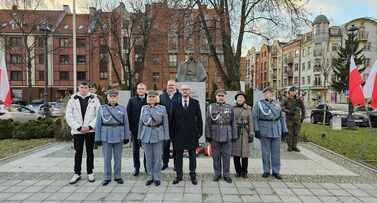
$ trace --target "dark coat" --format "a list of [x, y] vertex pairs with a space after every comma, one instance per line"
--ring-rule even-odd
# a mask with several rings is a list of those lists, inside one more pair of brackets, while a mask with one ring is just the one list
[[169, 131], [170, 137], [172, 137], [174, 132], [173, 133], [172, 122], [171, 116], [172, 112], [172, 104], [176, 101], [180, 100], [181, 98], [181, 93], [177, 90], [175, 94], [173, 96], [171, 100], [169, 96], [169, 95], [165, 90], [160, 96], [160, 105], [166, 106], [165, 107], [168, 115], [169, 125]]
[[138, 129], [140, 117], [141, 110], [142, 106], [146, 105], [146, 96], [147, 96], [146, 94], [144, 99], [141, 99], [137, 96], [132, 97], [129, 101], [127, 107], [127, 111], [129, 122], [130, 129], [133, 140], [136, 140], [136, 138], [138, 134]]
[[188, 109], [184, 109], [181, 99], [173, 103], [172, 110], [172, 122], [173, 132], [174, 132], [172, 137], [175, 149], [186, 149], [184, 150], [195, 149], [198, 145], [198, 139], [202, 136], [203, 132], [203, 123], [200, 106], [198, 101], [190, 97]]

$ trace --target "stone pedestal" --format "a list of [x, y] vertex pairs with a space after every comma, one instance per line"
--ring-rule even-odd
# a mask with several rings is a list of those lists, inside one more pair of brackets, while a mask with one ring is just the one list
[[191, 97], [199, 101], [200, 106], [203, 120], [203, 136], [200, 138], [199, 143], [205, 143], [205, 139], [204, 134], [205, 127], [206, 109], [206, 83], [204, 82], [177, 82], [177, 86], [179, 90], [182, 85], [187, 85], [191, 87], [192, 90]]

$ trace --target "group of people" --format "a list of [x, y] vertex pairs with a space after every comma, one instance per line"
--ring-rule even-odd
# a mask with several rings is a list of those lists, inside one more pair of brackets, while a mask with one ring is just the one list
[[[263, 90], [264, 98], [256, 103], [253, 107], [246, 104], [246, 94], [240, 90], [235, 96], [236, 106], [228, 105], [225, 101], [227, 92], [221, 89], [216, 91], [216, 102], [208, 105], [205, 117], [207, 123], [203, 130], [203, 121], [199, 101], [191, 97], [191, 87], [183, 84], [178, 91], [175, 80], [169, 80], [165, 91], [161, 95], [156, 91], [152, 90], [147, 92], [146, 84], [138, 83], [136, 91], [136, 95], [129, 100], [127, 107], [119, 104], [119, 92], [114, 89], [107, 91], [107, 103], [101, 105], [98, 98], [94, 93], [90, 92], [88, 83], [81, 83], [78, 92], [70, 97], [66, 109], [66, 120], [71, 129], [75, 151], [74, 174], [69, 184], [76, 184], [81, 178], [81, 166], [84, 143], [86, 150], [87, 180], [94, 183], [94, 157], [93, 150], [95, 145], [102, 146], [104, 162], [104, 176], [102, 185], [107, 186], [111, 181], [113, 176], [115, 182], [122, 184], [121, 170], [123, 145], [132, 142], [134, 176], [138, 176], [140, 172], [140, 148], [144, 147], [144, 169], [147, 175], [146, 185], [154, 184], [158, 187], [161, 183], [161, 170], [168, 168], [171, 144], [173, 148], [174, 167], [176, 177], [171, 184], [177, 184], [183, 180], [183, 155], [187, 150], [189, 158], [189, 173], [192, 184], [198, 184], [196, 173], [196, 149], [199, 145], [199, 140], [204, 133], [206, 142], [211, 144], [213, 151], [213, 159], [214, 181], [218, 181], [222, 178], [229, 183], [233, 182], [230, 176], [230, 160], [232, 156], [237, 177], [248, 178], [248, 159], [250, 155], [250, 144], [256, 137], [261, 143], [263, 170], [263, 177], [273, 176], [278, 179], [282, 178], [280, 174], [280, 145], [282, 138], [288, 137], [288, 151], [299, 151], [297, 147], [297, 138], [300, 125], [304, 117], [305, 112], [302, 102], [294, 96], [295, 88], [289, 89], [288, 99], [281, 104], [273, 99], [273, 91], [270, 87]], [[292, 124], [290, 120], [299, 118], [299, 121]]]

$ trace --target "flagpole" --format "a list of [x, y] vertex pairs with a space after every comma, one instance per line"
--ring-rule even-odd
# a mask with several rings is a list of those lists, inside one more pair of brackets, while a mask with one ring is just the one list
[[77, 90], [77, 59], [76, 55], [77, 51], [76, 42], [76, 0], [73, 0], [73, 14], [72, 18], [73, 34], [73, 92], [74, 94]]

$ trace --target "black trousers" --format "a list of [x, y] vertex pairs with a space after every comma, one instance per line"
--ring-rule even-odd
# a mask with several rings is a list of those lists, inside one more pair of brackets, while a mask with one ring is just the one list
[[[170, 157], [170, 146], [171, 142], [170, 140], [166, 140], [165, 142], [164, 140], [163, 149], [163, 153], [162, 158], [163, 164], [164, 166], [168, 166], [169, 161]], [[174, 156], [174, 144], [173, 146], [173, 158]]]
[[[132, 143], [133, 159], [134, 168], [137, 170], [141, 169], [140, 168], [140, 153], [141, 143], [135, 138], [134, 138]], [[146, 172], [146, 162], [145, 155], [144, 153], [143, 164], [144, 162], [144, 168]]]
[[[242, 159], [239, 156], [234, 156], [233, 158], [234, 162], [235, 170], [237, 174], [246, 174], [248, 173], [247, 168], [248, 170], [248, 158], [246, 157], [247, 158], [242, 158]], [[241, 164], [241, 159], [242, 161], [242, 162]]]
[[[182, 149], [176, 149], [174, 154], [175, 158], [175, 163], [176, 173], [177, 177], [182, 178], [183, 176], [183, 156], [184, 150]], [[190, 149], [192, 150], [188, 150], [189, 156], [189, 163], [190, 177], [192, 178], [196, 177], [196, 154], [195, 149]]]
[[77, 134], [73, 135], [74, 141], [75, 158], [74, 161], [74, 170], [75, 174], [81, 175], [81, 171], [82, 159], [84, 143], [85, 143], [86, 152], [87, 158], [86, 160], [87, 174], [89, 174], [93, 173], [94, 163], [94, 155], [93, 151], [95, 140], [95, 134], [93, 131], [92, 133], [82, 134]]

